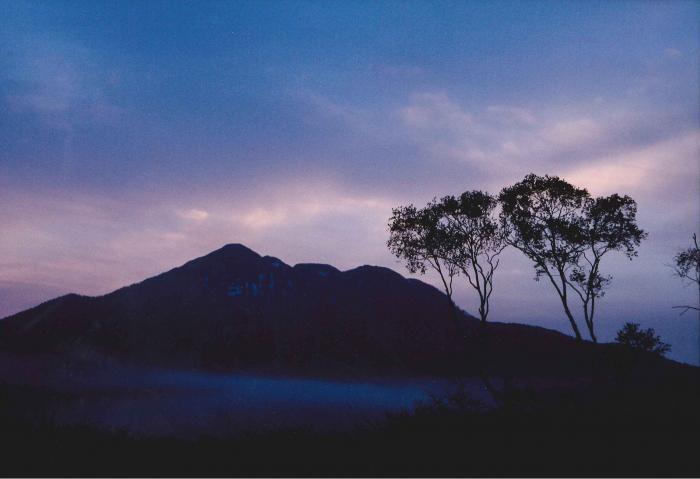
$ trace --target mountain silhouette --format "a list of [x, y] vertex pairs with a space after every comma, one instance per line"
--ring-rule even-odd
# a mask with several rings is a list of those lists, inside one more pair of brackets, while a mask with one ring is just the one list
[[[325, 264], [299, 264], [292, 267], [275, 257], [261, 256], [243, 245], [233, 243], [167, 272], [100, 297], [65, 295], [0, 321], [0, 351], [14, 353], [60, 355], [64, 357], [94, 358], [111, 357], [142, 363], [212, 370], [274, 369], [280, 371], [325, 372], [335, 374], [371, 373], [452, 374], [473, 370], [480, 348], [476, 348], [478, 321], [466, 313], [453, 310], [446, 296], [434, 287], [415, 279], [408, 279], [387, 268], [366, 265], [345, 272]], [[510, 324], [489, 324], [489, 364], [517, 373], [568, 369], [587, 360], [582, 350], [592, 346], [576, 344], [570, 337], [542, 328]]]

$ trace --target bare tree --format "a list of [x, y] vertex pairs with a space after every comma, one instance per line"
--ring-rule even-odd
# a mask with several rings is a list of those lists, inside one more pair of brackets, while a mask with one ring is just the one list
[[441, 210], [447, 233], [447, 260], [463, 274], [472, 288], [477, 291], [479, 298], [479, 313], [481, 322], [486, 323], [490, 309], [490, 298], [493, 291], [494, 274], [500, 262], [499, 256], [506, 246], [505, 239], [498, 221], [494, 214], [497, 203], [497, 199], [484, 191], [468, 191], [457, 197], [445, 196], [438, 205]]
[[698, 290], [698, 306], [685, 305], [681, 306], [674, 306], [673, 309], [683, 309], [682, 314], [690, 310], [700, 311], [700, 249], [698, 245], [697, 235], [694, 233], [692, 237], [693, 241], [693, 246], [678, 252], [674, 257], [674, 273], [682, 280], [697, 284]]

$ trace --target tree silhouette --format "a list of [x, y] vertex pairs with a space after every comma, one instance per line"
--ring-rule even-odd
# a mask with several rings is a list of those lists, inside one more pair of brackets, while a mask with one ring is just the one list
[[655, 333], [654, 329], [650, 328], [643, 330], [638, 323], [632, 323], [628, 322], [617, 332], [616, 341], [617, 342], [633, 349], [655, 353], [663, 356], [670, 351], [671, 346], [661, 341], [660, 337]]
[[689, 310], [693, 310], [700, 311], [700, 248], [698, 247], [697, 234], [692, 235], [693, 242], [692, 246], [677, 253], [674, 258], [674, 273], [683, 280], [689, 281], [696, 284], [698, 288], [698, 306], [685, 305], [683, 306], [674, 306], [674, 308], [683, 308], [682, 315]]
[[493, 278], [500, 261], [498, 257], [506, 245], [502, 230], [494, 214], [497, 203], [496, 198], [483, 191], [469, 191], [462, 193], [459, 197], [449, 196], [443, 197], [438, 206], [441, 210], [447, 233], [446, 237], [448, 254], [446, 259], [459, 269], [466, 278], [471, 287], [477, 291], [479, 298], [479, 312], [482, 323], [486, 322], [490, 309], [490, 298], [493, 291]]
[[498, 198], [502, 205], [501, 220], [504, 228], [508, 231], [507, 242], [525, 254], [535, 265], [535, 279], [539, 280], [543, 276], [547, 277], [555, 289], [577, 340], [581, 340], [582, 336], [569, 305], [570, 273], [577, 268], [580, 256], [585, 248], [582, 226], [582, 219], [587, 202], [590, 196], [585, 189], [578, 188], [555, 176], [529, 174], [522, 181], [502, 190]]
[[647, 234], [636, 225], [637, 204], [631, 197], [614, 194], [609, 196], [586, 200], [581, 224], [585, 248], [579, 257], [579, 261], [569, 275], [570, 284], [582, 302], [585, 322], [592, 341], [597, 342], [594, 326], [596, 299], [603, 296], [613, 277], [601, 273], [600, 266], [603, 256], [612, 251], [622, 251], [630, 260], [637, 256], [637, 248]]
[[592, 198], [586, 189], [578, 188], [555, 176], [529, 174], [521, 182], [503, 189], [499, 197], [502, 204], [501, 221], [508, 230], [508, 242], [521, 251], [535, 263], [536, 279], [546, 276], [556, 290], [577, 339], [583, 339], [570, 306], [570, 291], [581, 300], [584, 319], [591, 341], [597, 342], [595, 327], [596, 300], [605, 294], [605, 290], [611, 283], [612, 277], [601, 272], [601, 260], [610, 251], [622, 251], [630, 260], [637, 255], [637, 247], [647, 235], [636, 223], [637, 205], [631, 197], [615, 194], [605, 197]]
[[500, 396], [491, 383], [484, 365], [486, 350], [486, 322], [489, 312], [489, 302], [493, 287], [493, 277], [499, 263], [498, 256], [506, 247], [499, 223], [493, 215], [498, 201], [486, 192], [473, 191], [464, 193], [458, 197], [446, 196], [439, 201], [433, 200], [422, 209], [418, 209], [412, 205], [395, 208], [389, 221], [390, 236], [388, 246], [394, 255], [404, 260], [409, 271], [423, 274], [430, 268], [439, 273], [445, 291], [452, 305], [455, 319], [462, 335], [467, 339], [468, 335], [452, 298], [454, 277], [462, 273], [470, 284], [478, 293], [480, 301], [479, 313], [482, 326], [478, 344], [480, 354], [476, 358], [479, 374], [486, 388], [496, 399]]
[[466, 191], [458, 197], [446, 196], [436, 206], [440, 211], [447, 234], [447, 260], [459, 269], [471, 287], [476, 290], [479, 297], [480, 332], [476, 346], [479, 352], [476, 362], [482, 382], [495, 400], [500, 401], [503, 394], [495, 388], [491, 381], [486, 367], [489, 362], [489, 347], [487, 321], [490, 310], [490, 298], [493, 291], [494, 274], [499, 265], [499, 256], [506, 246], [503, 230], [494, 214], [498, 203], [495, 197], [486, 192], [478, 191]]
[[407, 268], [411, 273], [425, 274], [429, 268], [435, 270], [439, 275], [442, 281], [444, 290], [453, 308], [457, 308], [452, 298], [453, 292], [453, 278], [459, 274], [459, 270], [454, 261], [449, 260], [450, 253], [447, 228], [442, 219], [441, 210], [434, 201], [422, 209], [417, 209], [414, 205], [402, 206], [392, 209], [392, 215], [388, 224], [390, 235], [387, 245], [393, 254], [400, 259], [404, 260]]

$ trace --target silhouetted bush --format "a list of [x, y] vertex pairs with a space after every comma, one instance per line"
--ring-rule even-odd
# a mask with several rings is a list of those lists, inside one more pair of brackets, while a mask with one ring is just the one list
[[633, 323], [627, 322], [622, 329], [618, 331], [616, 338], [617, 342], [633, 349], [655, 353], [663, 356], [670, 351], [671, 346], [661, 341], [660, 337], [656, 334], [653, 328], [641, 329], [639, 323]]

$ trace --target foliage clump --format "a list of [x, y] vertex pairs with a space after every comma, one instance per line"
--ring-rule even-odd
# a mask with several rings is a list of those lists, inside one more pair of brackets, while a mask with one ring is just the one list
[[653, 328], [642, 329], [638, 323], [633, 323], [627, 322], [622, 329], [618, 331], [615, 341], [632, 349], [654, 353], [663, 356], [671, 350], [671, 346], [661, 341], [660, 337], [656, 334]]

